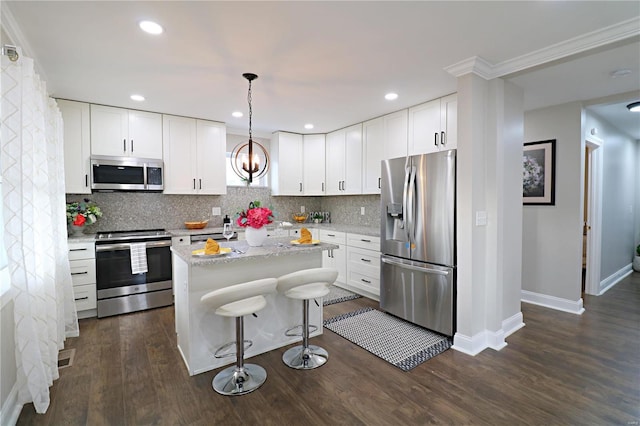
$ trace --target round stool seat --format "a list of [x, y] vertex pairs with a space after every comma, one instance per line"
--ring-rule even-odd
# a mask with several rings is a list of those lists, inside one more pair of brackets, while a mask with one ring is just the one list
[[266, 380], [267, 375], [265, 369], [255, 364], [244, 364], [244, 329], [243, 316], [257, 312], [266, 306], [265, 294], [276, 292], [277, 278], [266, 278], [222, 288], [208, 293], [201, 297], [201, 302], [213, 309], [216, 315], [236, 318], [236, 365], [222, 370], [213, 378], [212, 385], [214, 390], [223, 395], [242, 395], [253, 391], [261, 386]]
[[323, 348], [309, 344], [309, 300], [324, 297], [330, 292], [329, 286], [337, 279], [338, 271], [332, 268], [312, 268], [291, 273], [279, 277], [277, 288], [279, 292], [289, 298], [303, 301], [302, 345], [296, 346], [287, 350], [283, 355], [283, 361], [287, 366], [297, 369], [312, 369], [324, 365], [328, 359], [328, 352]]

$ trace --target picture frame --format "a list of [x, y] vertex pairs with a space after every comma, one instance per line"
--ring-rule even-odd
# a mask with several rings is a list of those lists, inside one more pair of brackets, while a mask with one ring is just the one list
[[555, 157], [555, 151], [556, 139], [541, 141], [524, 143], [523, 150], [523, 205], [555, 205], [555, 176], [556, 172]]

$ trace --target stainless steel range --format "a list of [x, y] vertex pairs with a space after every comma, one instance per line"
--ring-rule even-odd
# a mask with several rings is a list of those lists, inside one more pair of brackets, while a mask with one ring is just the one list
[[97, 314], [98, 318], [166, 306], [173, 304], [171, 246], [171, 235], [162, 229], [153, 230], [101, 232], [96, 235]]

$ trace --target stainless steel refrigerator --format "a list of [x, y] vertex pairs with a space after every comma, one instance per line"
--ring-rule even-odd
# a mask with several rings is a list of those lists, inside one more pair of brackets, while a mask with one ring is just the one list
[[451, 336], [455, 333], [455, 309], [456, 223], [455, 204], [456, 182], [456, 149], [434, 153], [382, 161], [381, 216], [381, 270], [380, 307], [389, 313], [434, 331]]

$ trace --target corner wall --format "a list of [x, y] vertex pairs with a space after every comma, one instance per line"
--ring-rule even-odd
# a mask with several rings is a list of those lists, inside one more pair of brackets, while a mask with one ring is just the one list
[[582, 313], [581, 284], [583, 185], [583, 170], [584, 144], [582, 133], [582, 107], [580, 103], [574, 102], [527, 112], [524, 116], [524, 142], [530, 142], [556, 139], [556, 149], [555, 206], [523, 206], [523, 225], [522, 278], [523, 300], [535, 303], [551, 305], [555, 308], [578, 313]]

